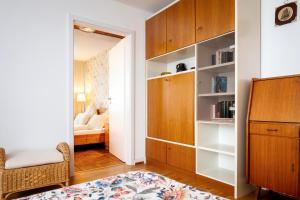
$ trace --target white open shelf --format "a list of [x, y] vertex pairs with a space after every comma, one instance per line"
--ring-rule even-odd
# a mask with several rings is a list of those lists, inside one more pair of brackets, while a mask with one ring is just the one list
[[208, 97], [223, 96], [233, 96], [236, 94], [233, 92], [227, 92], [223, 93], [207, 93], [197, 95], [200, 97]]
[[219, 119], [217, 120], [198, 120], [197, 123], [205, 124], [209, 124], [222, 125], [234, 125], [235, 121], [234, 119]]
[[234, 156], [235, 154], [235, 149], [233, 145], [219, 144], [201, 144], [203, 145], [198, 147], [198, 148], [203, 150], [210, 151], [223, 154]]
[[163, 78], [167, 77], [174, 76], [187, 73], [195, 72], [195, 69], [192, 69], [188, 70], [180, 72], [169, 74], [165, 75], [161, 75], [149, 78], [146, 80], [150, 80], [159, 78]]
[[224, 63], [215, 65], [207, 66], [199, 68], [197, 69], [200, 71], [209, 71], [217, 73], [223, 73], [227, 72], [234, 71], [235, 67], [235, 62], [227, 62], [229, 63]]
[[222, 154], [216, 152], [204, 150], [202, 149], [197, 149], [197, 161], [198, 159], [197, 168], [197, 172], [198, 174], [206, 177], [211, 178], [216, 180], [227, 184], [234, 185], [234, 169], [235, 171], [234, 163], [235, 157], [230, 155]]
[[211, 178], [224, 183], [234, 186], [234, 171], [229, 170], [221, 168], [212, 168], [214, 169], [209, 169], [198, 172], [198, 174], [206, 177]]
[[184, 63], [186, 65], [187, 71], [195, 71], [192, 68], [196, 66], [195, 53], [195, 45], [191, 45], [191, 46], [186, 47], [173, 52], [169, 53], [150, 59], [146, 61], [147, 71], [147, 79], [150, 80], [153, 78], [156, 78], [165, 77], [160, 75], [163, 72], [169, 72], [172, 74], [168, 75], [164, 76], [176, 75], [182, 72], [176, 72], [176, 65], [180, 63]]

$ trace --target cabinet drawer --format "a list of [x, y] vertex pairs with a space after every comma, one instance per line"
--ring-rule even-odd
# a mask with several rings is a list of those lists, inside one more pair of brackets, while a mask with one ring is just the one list
[[274, 123], [269, 123], [255, 122], [251, 122], [250, 125], [249, 130], [250, 128], [250, 134], [270, 135], [276, 136], [291, 137], [298, 138], [299, 136], [300, 131], [299, 130], [299, 124], [292, 124]]

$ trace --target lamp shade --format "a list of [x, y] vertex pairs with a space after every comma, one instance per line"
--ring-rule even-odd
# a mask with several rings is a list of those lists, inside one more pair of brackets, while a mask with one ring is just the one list
[[84, 93], [78, 93], [77, 96], [77, 102], [85, 102], [86, 100], [86, 98]]

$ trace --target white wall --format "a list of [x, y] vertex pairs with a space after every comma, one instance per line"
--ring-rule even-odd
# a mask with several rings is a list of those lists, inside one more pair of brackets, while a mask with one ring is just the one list
[[275, 26], [275, 8], [283, 4], [283, 0], [261, 0], [261, 51], [262, 77], [266, 77], [282, 75], [288, 75], [298, 73], [300, 73], [300, 57], [299, 53], [300, 43], [300, 24], [299, 15], [297, 21], [293, 23], [281, 26]]
[[69, 52], [69, 13], [95, 21], [136, 31], [136, 63], [135, 77], [136, 87], [135, 108], [136, 112], [135, 137], [136, 148], [135, 153], [135, 159], [143, 159], [144, 155], [145, 114], [144, 50], [144, 21], [150, 14], [140, 10], [128, 7], [113, 1], [103, 0], [47, 0], [43, 1], [35, 0], [18, 1], [14, 0], [0, 0], [0, 22], [1, 26], [0, 37], [0, 65], [1, 69], [0, 76], [0, 146], [5, 147], [8, 152], [17, 149], [29, 149], [54, 147], [59, 141], [68, 141], [69, 119], [68, 106], [70, 93], [68, 84]]

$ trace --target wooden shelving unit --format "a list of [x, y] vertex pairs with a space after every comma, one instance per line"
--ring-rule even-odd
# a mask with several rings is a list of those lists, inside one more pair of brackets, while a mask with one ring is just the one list
[[[203, 40], [195, 44], [172, 51], [146, 60], [146, 85], [149, 86], [155, 81], [159, 88], [164, 86], [159, 85], [160, 77], [167, 81], [178, 75], [189, 73], [194, 73], [195, 77], [194, 111], [194, 131], [195, 135], [194, 144], [188, 145], [181, 143], [176, 143], [161, 139], [154, 139], [148, 133], [147, 138], [157, 142], [152, 153], [156, 155], [162, 148], [165, 153], [165, 149], [168, 144], [175, 144], [181, 147], [186, 147], [196, 151], [195, 158], [195, 168], [196, 174], [233, 186], [234, 190], [234, 197], [237, 198], [249, 193], [254, 189], [246, 182], [245, 161], [245, 128], [247, 107], [250, 82], [253, 77], [260, 77], [260, 1], [258, 0], [240, 2], [235, 0], [235, 30], [218, 36]], [[235, 101], [235, 119], [215, 119], [211, 114], [211, 106], [220, 101]], [[229, 48], [234, 51], [234, 61], [225, 63], [212, 65], [212, 56], [218, 49]], [[212, 79], [218, 75], [227, 77], [227, 91], [222, 93], [216, 93], [213, 88]], [[183, 72], [176, 73], [176, 65], [180, 63], [185, 63], [188, 70]], [[171, 72], [171, 74], [163, 76], [159, 75], [163, 72]], [[184, 87], [178, 95], [184, 95], [185, 89]], [[160, 98], [167, 99], [161, 95], [168, 95], [159, 93]], [[160, 117], [150, 118], [154, 121]], [[184, 85], [184, 81], [177, 85]], [[167, 100], [172, 102], [172, 97]], [[166, 37], [159, 37], [160, 40]], [[177, 93], [173, 89], [172, 93]], [[154, 108], [150, 106], [148, 110]], [[146, 123], [150, 120], [146, 118]], [[168, 154], [161, 153], [163, 156]], [[250, 7], [252, 12], [248, 11]]]
[[[207, 65], [211, 60], [211, 55], [220, 49], [235, 45], [235, 41], [234, 32], [209, 40], [204, 43], [197, 44], [197, 78], [197, 118], [198, 122], [197, 127], [197, 151], [196, 153], [198, 158], [196, 170], [198, 174], [209, 177], [228, 184], [234, 185], [235, 177], [234, 175], [235, 171], [234, 163], [236, 158], [236, 144], [234, 143], [235, 133], [234, 119], [213, 119], [211, 116], [212, 111], [211, 109], [212, 105], [220, 101], [228, 100], [233, 101], [235, 100], [235, 61], [231, 62], [214, 65]], [[219, 93], [215, 93], [212, 81], [215, 76], [223, 76], [227, 77], [227, 92]]]

